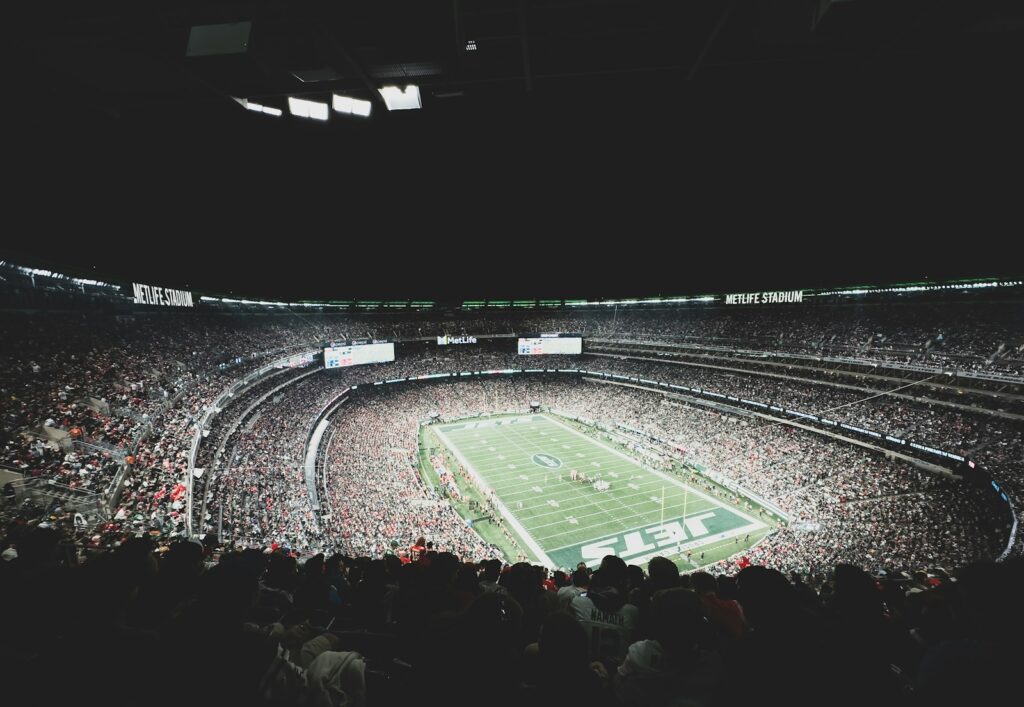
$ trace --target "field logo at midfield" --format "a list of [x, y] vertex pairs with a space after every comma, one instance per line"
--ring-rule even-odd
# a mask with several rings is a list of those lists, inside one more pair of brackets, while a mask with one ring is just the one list
[[561, 460], [551, 455], [544, 453], [534, 454], [532, 458], [533, 463], [539, 466], [550, 469], [555, 469], [562, 466]]

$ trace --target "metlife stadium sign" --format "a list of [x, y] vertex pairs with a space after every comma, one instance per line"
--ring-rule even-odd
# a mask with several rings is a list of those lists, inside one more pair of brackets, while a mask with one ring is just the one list
[[177, 307], [194, 307], [193, 298], [191, 292], [136, 283], [132, 283], [134, 304], [140, 304]]
[[437, 345], [441, 346], [444, 345], [472, 344], [476, 344], [478, 339], [474, 336], [462, 336], [454, 337], [445, 335], [443, 336], [437, 336]]
[[740, 304], [764, 304], [787, 303], [801, 303], [803, 300], [803, 290], [797, 290], [795, 291], [767, 292], [762, 292], [739, 294], [729, 294], [725, 295], [725, 304], [729, 305]]

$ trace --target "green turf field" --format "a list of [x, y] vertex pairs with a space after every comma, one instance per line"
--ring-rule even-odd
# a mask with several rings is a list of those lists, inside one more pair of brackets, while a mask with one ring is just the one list
[[[727, 555], [732, 547], [749, 533], [753, 542], [764, 534], [768, 526], [752, 516], [692, 488], [671, 475], [646, 469], [632, 458], [545, 414], [466, 420], [431, 428], [462, 465], [497, 497], [497, 504], [505, 521], [524, 542], [535, 559], [551, 566], [572, 568], [581, 560], [595, 567], [604, 555], [615, 554], [632, 564], [644, 564], [657, 554], [677, 560], [690, 549], [697, 557], [702, 550], [717, 549], [707, 561]], [[570, 481], [572, 469], [587, 475], [589, 482]], [[607, 481], [611, 488], [599, 492], [591, 482], [596, 479]]]

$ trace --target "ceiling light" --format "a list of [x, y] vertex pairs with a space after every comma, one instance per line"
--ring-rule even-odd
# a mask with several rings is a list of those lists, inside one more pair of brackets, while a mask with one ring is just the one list
[[248, 110], [256, 112], [264, 113], [269, 115], [280, 116], [282, 115], [282, 110], [280, 109], [267, 106], [257, 103], [249, 101], [246, 99], [235, 99]]
[[335, 111], [347, 114], [352, 114], [366, 117], [370, 115], [372, 106], [371, 102], [335, 94], [333, 97], [333, 107]]
[[395, 86], [386, 86], [378, 90], [384, 100], [389, 111], [418, 109], [422, 108], [420, 93], [418, 86], [410, 85], [403, 90]]
[[288, 98], [290, 112], [294, 115], [301, 117], [312, 118], [320, 120], [328, 120], [328, 105], [324, 103], [290, 97]]

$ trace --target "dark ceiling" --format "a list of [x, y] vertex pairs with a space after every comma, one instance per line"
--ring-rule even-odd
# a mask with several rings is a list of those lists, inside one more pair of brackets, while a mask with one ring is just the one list
[[[869, 115], [961, 111], [980, 100], [986, 106], [1015, 104], [1024, 53], [1024, 10], [1016, 0], [572, 0], [448, 0], [340, 2], [267, 0], [230, 2], [134, 2], [102, 0], [54, 10], [49, 2], [26, 3], [9, 14], [10, 89], [25, 100], [32, 123], [150, 126], [178, 125], [185, 139], [202, 139], [203, 124], [210, 135], [249, 134], [264, 138], [306, 121], [247, 113], [232, 96], [286, 109], [288, 95], [328, 101], [333, 91], [376, 102], [370, 120], [333, 114], [330, 125], [301, 125], [323, 141], [354, 135], [380, 145], [395, 139], [396, 132], [416, 139], [442, 129], [459, 143], [476, 138], [501, 138], [492, 130], [514, 128], [533, 135], [591, 122], [605, 128], [646, 126], [663, 134], [671, 128], [708, 127], [742, 109], [756, 111], [743, 117], [785, 123], [804, 114], [807, 122], [834, 121], [845, 126]], [[248, 41], [228, 55], [186, 56], [192, 26], [251, 22]], [[423, 110], [388, 114], [375, 88], [411, 83], [421, 86]], [[798, 128], [815, 132], [824, 126], [805, 125]]]
[[[460, 91], [468, 98], [503, 95], [513, 100], [524, 91], [569, 91], [595, 78], [636, 75], [618, 82], [619, 87], [699, 79], [713, 82], [821, 78], [834, 83], [893, 69], [921, 73], [922, 63], [939, 79], [1005, 52], [1019, 51], [1020, 3], [1003, 0], [730, 0], [675, 2], [663, 0], [482, 0], [338, 2], [274, 1], [139, 3], [101, 0], [54, 13], [49, 3], [30, 3], [11, 14], [19, 29], [14, 42], [36, 66], [35, 81], [59, 70], [68, 85], [78, 84], [98, 108], [122, 108], [226, 95], [271, 97], [340, 90], [366, 94], [387, 82], [415, 82], [425, 88], [431, 104]], [[232, 55], [185, 59], [191, 26], [251, 21], [251, 41]], [[293, 74], [331, 68], [337, 78], [305, 84]], [[465, 51], [470, 40], [478, 49]]]
[[[43, 1], [19, 5], [7, 12], [8, 126], [5, 143], [10, 253], [112, 272], [150, 268], [151, 278], [194, 287], [205, 268], [211, 288], [271, 296], [369, 296], [384, 268], [412, 267], [402, 285], [417, 297], [444, 286], [469, 296], [488, 288], [503, 294], [669, 294], [706, 289], [727, 279], [798, 286], [943, 274], [994, 274], [1008, 270], [998, 244], [1018, 236], [1024, 60], [1024, 3], [1014, 0], [423, 0], [416, 2], [136, 2], [101, 0], [70, 7]], [[326, 124], [287, 115], [288, 95], [328, 101], [333, 92], [376, 102], [368, 120], [334, 113]], [[231, 55], [186, 56], [192, 26], [251, 22], [247, 45]], [[388, 84], [420, 86], [423, 109], [388, 113], [374, 90]], [[521, 275], [547, 263], [574, 274], [547, 293]], [[234, 98], [286, 109], [282, 118], [247, 111]], [[346, 277], [324, 284], [342, 261]], [[595, 256], [603, 266], [577, 267]]]

